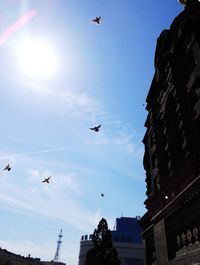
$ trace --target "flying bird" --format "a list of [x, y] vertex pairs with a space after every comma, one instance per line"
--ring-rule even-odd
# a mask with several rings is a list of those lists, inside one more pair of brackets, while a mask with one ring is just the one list
[[91, 23], [94, 23], [99, 25], [100, 23], [101, 25], [101, 17], [96, 17], [96, 18], [91, 20]]
[[10, 165], [8, 163], [8, 166], [7, 164], [3, 170], [5, 170], [10, 171], [11, 169]]
[[92, 128], [89, 129], [92, 130], [96, 132], [98, 132], [101, 126], [101, 124]]
[[42, 182], [42, 183], [46, 183], [49, 184], [49, 179], [50, 181], [51, 176], [47, 178], [45, 178]]
[[101, 197], [104, 197], [104, 195], [105, 194], [101, 193]]

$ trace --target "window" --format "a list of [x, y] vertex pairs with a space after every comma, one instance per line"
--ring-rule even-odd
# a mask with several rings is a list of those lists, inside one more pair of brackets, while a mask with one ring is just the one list
[[128, 237], [127, 240], [128, 243], [132, 243], [132, 238], [130, 237]]
[[114, 239], [115, 242], [118, 242], [119, 241], [119, 237], [117, 236], [115, 236]]

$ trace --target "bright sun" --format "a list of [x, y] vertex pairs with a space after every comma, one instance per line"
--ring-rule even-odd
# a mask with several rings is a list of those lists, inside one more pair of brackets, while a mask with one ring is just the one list
[[52, 47], [47, 43], [41, 40], [37, 39], [28, 39], [21, 41], [17, 46], [17, 53], [18, 61], [23, 72], [32, 77], [39, 78], [47, 77], [52, 76], [55, 72], [57, 68], [57, 61], [56, 54]]

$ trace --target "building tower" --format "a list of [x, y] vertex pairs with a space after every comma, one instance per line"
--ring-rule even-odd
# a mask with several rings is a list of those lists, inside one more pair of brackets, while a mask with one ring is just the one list
[[145, 204], [147, 211], [140, 221], [143, 231], [142, 235], [145, 243], [145, 247], [146, 265], [150, 265], [154, 264], [161, 265], [183, 265], [199, 264], [200, 256], [200, 216], [199, 212], [200, 206], [200, 29], [199, 25], [200, 21], [200, 0], [178, 0], [184, 6], [184, 10], [176, 17], [168, 30], [163, 30], [157, 40], [157, 44], [154, 63], [155, 67], [155, 73], [146, 99], [148, 115], [145, 124], [147, 129], [143, 141], [145, 146], [145, 150], [143, 162], [146, 175], [147, 198]]
[[59, 238], [57, 242], [57, 246], [55, 256], [53, 261], [56, 262], [60, 262], [60, 250], [62, 241], [61, 240], [63, 236], [62, 234], [62, 230], [61, 228], [60, 233], [58, 236]]

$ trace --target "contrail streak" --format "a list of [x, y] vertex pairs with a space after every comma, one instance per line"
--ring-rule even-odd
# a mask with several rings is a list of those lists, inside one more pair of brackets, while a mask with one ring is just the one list
[[40, 154], [44, 153], [55, 152], [64, 150], [68, 150], [72, 151], [72, 149], [68, 147], [60, 147], [52, 149], [47, 149], [38, 151], [28, 152], [20, 153], [8, 155], [1, 157], [0, 158], [1, 159], [5, 159], [15, 157], [26, 156], [34, 154]]
[[37, 15], [37, 11], [35, 10], [31, 10], [33, 11], [30, 11], [20, 18], [15, 22], [0, 35], [0, 45], [1, 45], [14, 33], [22, 27], [30, 20]]

